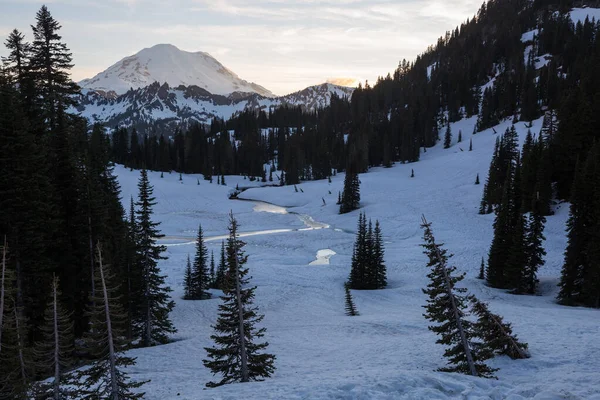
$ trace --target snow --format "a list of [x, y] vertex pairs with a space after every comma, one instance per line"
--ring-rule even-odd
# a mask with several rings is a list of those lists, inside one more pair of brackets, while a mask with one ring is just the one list
[[537, 36], [539, 34], [539, 30], [537, 29], [535, 29], [524, 33], [521, 38], [521, 42], [525, 43], [528, 42], [533, 41], [536, 35]]
[[189, 52], [183, 51], [170, 44], [160, 44], [142, 50], [134, 55], [124, 58], [104, 71], [99, 73], [91, 79], [85, 79], [79, 83], [81, 87], [109, 91], [114, 91], [118, 94], [123, 94], [131, 88], [136, 89], [144, 87], [156, 81], [160, 83], [168, 83], [171, 87], [195, 85], [207, 90], [214, 94], [228, 94], [234, 92], [253, 92], [269, 97], [273, 95], [270, 91], [256, 84], [247, 82], [225, 67], [209, 54], [205, 52]]
[[600, 8], [595, 8], [587, 7], [585, 8], [573, 8], [571, 12], [569, 13], [571, 20], [575, 23], [579, 22], [584, 23], [587, 17], [590, 21], [595, 18], [596, 22], [600, 21]]
[[[204, 181], [200, 175], [184, 175], [181, 183], [177, 174], [148, 173], [158, 202], [154, 217], [161, 222], [169, 259], [160, 262], [176, 302], [172, 317], [179, 331], [169, 345], [129, 351], [138, 361], [129, 371], [134, 379], [152, 379], [144, 388], [147, 399], [388, 399], [600, 399], [600, 340], [599, 310], [563, 307], [554, 302], [566, 243], [565, 222], [568, 216], [568, 204], [559, 204], [545, 226], [547, 263], [540, 271], [541, 293], [537, 296], [517, 296], [487, 287], [476, 277], [482, 256], [486, 258], [492, 236], [493, 215], [477, 215], [483, 185], [473, 185], [477, 172], [484, 182], [497, 136], [489, 129], [472, 136], [474, 117], [451, 124], [452, 132], [463, 131], [463, 143], [443, 149], [441, 143], [421, 155], [421, 162], [374, 169], [360, 175], [362, 207], [368, 218], [379, 220], [383, 231], [389, 288], [376, 291], [352, 291], [360, 316], [344, 316], [344, 283], [348, 277], [358, 211], [339, 216], [336, 196], [343, 186], [344, 174], [332, 177], [332, 184], [326, 180], [300, 183], [303, 193], [291, 187], [257, 187], [261, 184], [233, 176], [226, 176], [227, 187]], [[202, 364], [217, 315], [218, 298], [202, 301], [182, 301], [185, 259], [194, 252], [193, 240], [200, 222], [205, 232], [209, 251], [219, 252], [221, 239], [227, 232], [227, 215], [232, 210], [245, 236], [252, 285], [256, 285], [256, 304], [265, 315], [262, 325], [267, 328], [265, 339], [270, 343], [268, 350], [277, 356], [275, 376], [263, 382], [230, 385], [206, 390], [204, 384], [214, 378]], [[427, 284], [426, 257], [422, 254], [420, 220], [423, 213], [432, 224], [436, 237], [454, 256], [450, 261], [467, 276], [461, 284], [513, 324], [515, 334], [528, 343], [533, 358], [525, 360], [493, 359], [490, 366], [499, 368], [496, 381], [434, 371], [445, 365], [444, 347], [435, 343], [437, 337], [427, 329], [428, 321], [422, 316], [427, 297], [421, 291]], [[119, 166], [116, 170], [122, 187], [125, 207], [135, 192], [139, 173]], [[228, 200], [227, 195], [237, 186], [251, 188], [242, 193], [243, 200]], [[522, 144], [528, 127], [519, 122], [516, 126]], [[320, 255], [322, 260], [329, 253], [329, 264], [309, 265]], [[532, 133], [539, 133], [542, 120], [533, 121]], [[500, 134], [510, 125], [509, 120], [494, 128]], [[465, 150], [472, 138], [474, 151]]]

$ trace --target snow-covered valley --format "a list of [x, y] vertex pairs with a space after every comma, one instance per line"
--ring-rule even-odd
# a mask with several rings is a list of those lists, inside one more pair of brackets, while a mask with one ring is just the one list
[[[380, 220], [384, 237], [389, 286], [385, 290], [352, 292], [361, 316], [348, 318], [344, 313], [344, 282], [348, 277], [358, 211], [339, 216], [336, 201], [343, 184], [343, 173], [326, 180], [301, 183], [299, 193], [292, 186], [249, 188], [239, 197], [263, 202], [228, 200], [228, 195], [236, 185], [244, 188], [251, 183], [239, 176], [226, 176], [227, 187], [208, 183], [199, 175], [165, 174], [161, 180], [159, 171], [148, 173], [157, 201], [154, 218], [160, 222], [169, 259], [160, 262], [177, 305], [171, 317], [179, 331], [168, 345], [129, 351], [138, 361], [130, 370], [133, 379], [152, 379], [143, 388], [148, 399], [496, 399], [600, 399], [600, 310], [559, 306], [554, 302], [566, 244], [565, 223], [568, 216], [568, 204], [558, 204], [546, 225], [546, 264], [539, 272], [541, 296], [516, 296], [488, 287], [476, 277], [482, 257], [486, 258], [492, 236], [493, 215], [477, 214], [484, 185], [474, 185], [476, 173], [485, 181], [496, 138], [491, 129], [472, 135], [474, 118], [452, 124], [452, 132], [463, 131], [463, 142], [444, 150], [441, 143], [422, 154], [420, 163], [398, 164], [389, 169], [375, 168], [361, 175], [361, 205], [368, 218]], [[182, 301], [185, 259], [194, 254], [194, 238], [200, 223], [207, 238], [208, 249], [218, 255], [222, 238], [227, 232], [227, 215], [232, 210], [242, 231], [253, 285], [257, 285], [256, 304], [265, 316], [263, 321], [270, 352], [277, 356], [275, 376], [263, 382], [233, 384], [207, 390], [203, 385], [214, 378], [202, 364], [217, 315], [218, 291], [213, 291], [213, 300]], [[498, 381], [434, 371], [445, 365], [443, 352], [423, 315], [426, 298], [421, 289], [428, 285], [426, 259], [422, 252], [421, 214], [432, 223], [436, 239], [455, 255], [450, 262], [467, 275], [461, 285], [490, 305], [491, 310], [504, 316], [522, 341], [528, 342], [532, 357], [521, 361], [498, 356], [489, 363], [497, 369]], [[121, 184], [124, 206], [136, 195], [139, 173], [119, 166], [115, 169]], [[523, 122], [516, 125], [522, 142], [528, 129]], [[531, 130], [538, 134], [542, 120], [536, 120]], [[494, 129], [502, 133], [511, 123], [505, 122]], [[468, 151], [469, 138], [473, 140], [473, 151]]]

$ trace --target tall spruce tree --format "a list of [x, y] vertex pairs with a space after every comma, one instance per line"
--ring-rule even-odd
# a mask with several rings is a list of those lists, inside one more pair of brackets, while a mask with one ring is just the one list
[[341, 197], [340, 214], [348, 213], [359, 208], [360, 204], [360, 184], [358, 175], [353, 168], [348, 168], [345, 175], [343, 191]]
[[210, 286], [210, 277], [208, 269], [208, 251], [204, 242], [202, 226], [200, 225], [198, 230], [198, 234], [196, 242], [196, 252], [193, 264], [191, 300], [200, 300], [210, 298], [210, 293], [207, 291]]
[[135, 358], [123, 356], [123, 352], [131, 344], [125, 337], [126, 314], [122, 310], [120, 303], [119, 288], [113, 284], [115, 277], [104, 263], [103, 258], [102, 247], [99, 243], [96, 247], [97, 251], [96, 285], [97, 289], [96, 295], [92, 297], [89, 312], [89, 330], [85, 336], [86, 349], [95, 360], [91, 366], [80, 371], [78, 380], [82, 382], [84, 389], [81, 398], [91, 400], [102, 399], [119, 400], [138, 399], [143, 398], [144, 393], [134, 391], [147, 382], [129, 380], [128, 374], [122, 369], [135, 364]]
[[192, 293], [194, 289], [193, 280], [193, 273], [192, 266], [189, 255], [188, 253], [184, 277], [184, 300], [192, 300]]
[[425, 307], [426, 311], [425, 317], [434, 323], [429, 329], [440, 336], [436, 343], [448, 346], [444, 354], [450, 365], [439, 370], [446, 372], [456, 372], [484, 377], [492, 377], [494, 370], [485, 364], [485, 360], [492, 357], [491, 352], [481, 343], [476, 341], [476, 332], [472, 322], [466, 319], [467, 311], [465, 288], [457, 288], [456, 284], [463, 279], [464, 275], [453, 276], [456, 267], [448, 267], [447, 262], [450, 256], [441, 244], [436, 244], [430, 223], [423, 217], [422, 227], [424, 231], [424, 251], [429, 260], [427, 266], [432, 269], [428, 275], [431, 281], [423, 292], [429, 296], [428, 303]]
[[445, 134], [444, 137], [444, 146], [443, 144], [444, 149], [446, 149], [450, 148], [452, 141], [452, 134], [450, 124], [448, 124], [446, 128]]
[[226, 253], [225, 248], [225, 243], [226, 242], [222, 241], [221, 247], [219, 264], [217, 268], [215, 280], [215, 288], [218, 289], [223, 290], [225, 283], [225, 278], [227, 271]]
[[214, 251], [211, 250], [210, 272], [209, 278], [210, 288], [215, 288], [216, 276], [216, 269], [214, 255]]
[[69, 106], [74, 104], [73, 95], [79, 93], [79, 87], [70, 79], [68, 71], [73, 67], [71, 54], [65, 43], [61, 42], [62, 37], [58, 33], [62, 26], [51, 15], [48, 9], [44, 4], [36, 14], [36, 25], [32, 26], [34, 38], [31, 48], [32, 52], [30, 67], [35, 77], [38, 87], [41, 91], [42, 109], [51, 130], [56, 127], [59, 111], [64, 110]]
[[387, 285], [387, 269], [385, 265], [384, 256], [384, 251], [383, 240], [380, 223], [377, 219], [375, 225], [373, 236], [373, 240], [372, 263], [373, 263], [376, 277], [375, 282], [376, 288], [379, 289], [385, 288]]
[[139, 305], [135, 327], [137, 335], [141, 340], [141, 345], [146, 347], [168, 342], [168, 335], [177, 332], [171, 321], [169, 315], [175, 305], [168, 294], [172, 291], [165, 283], [165, 276], [160, 274], [158, 266], [158, 261], [166, 258], [160, 255], [167, 247], [156, 244], [156, 240], [164, 236], [157, 229], [159, 223], [152, 221], [152, 209], [156, 203], [153, 194], [153, 189], [148, 180], [147, 170], [142, 169], [138, 185], [139, 193], [136, 213], [137, 219], [138, 257], [140, 265], [139, 269], [142, 274], [140, 281]]
[[238, 237], [238, 224], [231, 212], [229, 224], [229, 238], [227, 242], [227, 259], [228, 269], [225, 279], [224, 293], [221, 298], [223, 303], [219, 305], [219, 317], [214, 327], [215, 332], [210, 338], [215, 341], [215, 347], [206, 348], [208, 357], [203, 361], [205, 366], [211, 370], [213, 374], [222, 376], [220, 381], [207, 383], [208, 388], [236, 382], [260, 381], [271, 376], [275, 369], [274, 365], [275, 355], [262, 352], [268, 347], [268, 342], [256, 343], [256, 339], [263, 338], [266, 328], [257, 329], [256, 324], [262, 322], [263, 316], [257, 313], [258, 309], [253, 304], [256, 287], [249, 287], [248, 268], [243, 266], [248, 260], [242, 249], [244, 244]]
[[537, 271], [545, 264], [544, 257], [546, 254], [543, 244], [545, 237], [543, 233], [546, 219], [540, 212], [540, 207], [534, 203], [534, 208], [529, 216], [528, 227], [525, 238], [526, 258], [526, 262], [523, 274], [523, 282], [521, 286], [524, 292], [530, 294], [535, 294], [538, 286]]

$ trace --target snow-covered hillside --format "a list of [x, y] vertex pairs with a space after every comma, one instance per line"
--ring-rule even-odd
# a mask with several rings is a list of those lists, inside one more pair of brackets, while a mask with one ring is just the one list
[[328, 106], [333, 93], [340, 97], [350, 97], [354, 89], [327, 83], [315, 86], [284, 96], [273, 98], [254, 93], [248, 94], [235, 93], [228, 96], [215, 95], [197, 86], [185, 86], [171, 87], [167, 84], [155, 82], [145, 87], [131, 91], [119, 96], [109, 96], [105, 93], [87, 89], [77, 98], [78, 106], [71, 111], [78, 113], [92, 123], [99, 122], [111, 127], [118, 126], [135, 127], [143, 133], [146, 127], [185, 124], [192, 122], [201, 122], [208, 123], [215, 117], [227, 119], [236, 113], [248, 109], [265, 109], [286, 105], [301, 106], [308, 110]]
[[[291, 187], [252, 188], [243, 193], [243, 198], [267, 201], [280, 207], [249, 201], [227, 200], [228, 193], [237, 185], [248, 186], [250, 182], [240, 177], [226, 176], [227, 187], [209, 183], [200, 176], [171, 174], [149, 173], [158, 203], [154, 213], [166, 237], [160, 241], [168, 245], [167, 259], [160, 263], [177, 304], [172, 316], [179, 331], [168, 345], [131, 351], [138, 364], [130, 369], [133, 379], [152, 379], [144, 388], [147, 399], [449, 399], [600, 399], [600, 327], [598, 310], [564, 307], [554, 303], [566, 240], [564, 226], [569, 206], [561, 203], [546, 225], [547, 264], [540, 270], [541, 296], [517, 296], [487, 287], [476, 277], [481, 257], [486, 257], [492, 236], [493, 215], [477, 215], [483, 185], [473, 185], [477, 172], [484, 181], [497, 137], [490, 129], [472, 136], [474, 118], [451, 124], [452, 132], [463, 131], [463, 140], [445, 151], [440, 144], [421, 155], [421, 162], [376, 169], [360, 175], [362, 206], [368, 217], [381, 221], [385, 243], [389, 285], [386, 290], [353, 292], [360, 316], [351, 318], [344, 315], [343, 283], [348, 277], [358, 211], [340, 216], [335, 202], [343, 184], [343, 173], [328, 180], [301, 183], [302, 193]], [[230, 209], [235, 213], [245, 237], [252, 284], [257, 285], [256, 302], [264, 316], [269, 351], [277, 355], [275, 376], [263, 382], [227, 385], [205, 390], [204, 384], [214, 378], [202, 364], [217, 315], [218, 298], [202, 301], [182, 301], [185, 258], [194, 253], [193, 239], [201, 222], [211, 251], [218, 252]], [[490, 361], [498, 369], [498, 381], [433, 371], [445, 365], [442, 346], [435, 344], [436, 336], [427, 329], [428, 323], [422, 315], [426, 297], [421, 291], [427, 284], [426, 258], [422, 253], [421, 213], [432, 223], [436, 239], [455, 255], [450, 261], [468, 275], [461, 284], [513, 324], [515, 333], [528, 344], [533, 358], [517, 361], [501, 356]], [[139, 173], [118, 166], [117, 170], [125, 204], [135, 192]], [[329, 261], [308, 265], [328, 248]], [[527, 130], [523, 122], [516, 125], [522, 142]], [[542, 122], [534, 121], [532, 132], [538, 133]], [[510, 122], [494, 128], [502, 133]], [[471, 137], [474, 151], [467, 151]]]
[[78, 82], [82, 88], [98, 90], [120, 94], [127, 92], [130, 88], [137, 89], [147, 86], [154, 82], [166, 83], [174, 87], [181, 85], [187, 86], [194, 85], [204, 89], [213, 94], [225, 95], [235, 92], [257, 93], [266, 97], [274, 96], [270, 91], [257, 84], [245, 81], [206, 52], [191, 52], [183, 51], [170, 44], [159, 44], [149, 48], [145, 48], [132, 56], [126, 57], [92, 78]]

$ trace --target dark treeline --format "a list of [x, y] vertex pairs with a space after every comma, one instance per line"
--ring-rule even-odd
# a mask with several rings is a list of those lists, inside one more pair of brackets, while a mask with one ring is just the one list
[[[33, 29], [33, 42], [27, 42], [24, 34], [16, 30], [11, 32], [5, 44], [9, 52], [0, 71], [0, 236], [3, 255], [0, 288], [0, 398], [31, 398], [32, 382], [54, 374], [56, 385], [43, 389], [46, 396], [57, 398], [85, 398], [106, 388], [108, 397], [113, 398], [111, 381], [117, 380], [121, 398], [128, 398], [128, 389], [138, 387], [138, 383], [129, 383], [119, 367], [132, 364], [134, 359], [122, 357], [118, 352], [131, 346], [133, 342], [146, 346], [163, 343], [174, 330], [167, 315], [173, 306], [168, 297], [168, 289], [156, 266], [163, 248], [154, 243], [160, 232], [152, 221], [152, 189], [143, 170], [139, 185], [140, 195], [135, 203], [132, 198], [131, 215], [127, 218], [120, 200], [120, 188], [113, 170], [110, 141], [100, 126], [89, 127], [85, 120], [68, 112], [79, 87], [68, 78], [73, 57], [59, 34], [61, 27], [45, 6], [38, 11]], [[94, 361], [88, 377], [76, 380], [85, 387], [75, 394], [56, 393], [65, 373], [73, 367]]]

